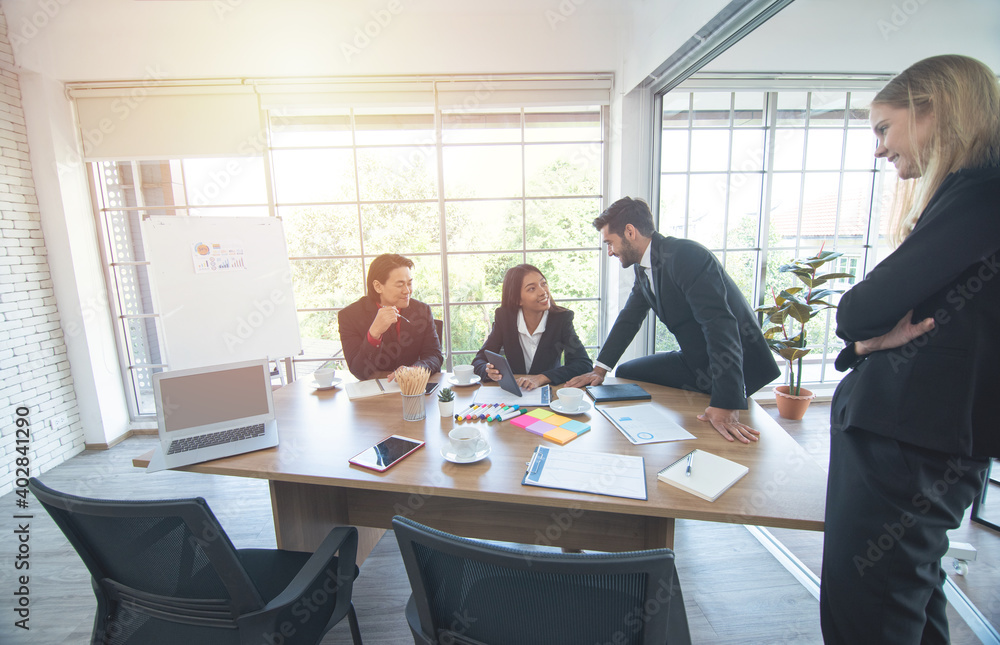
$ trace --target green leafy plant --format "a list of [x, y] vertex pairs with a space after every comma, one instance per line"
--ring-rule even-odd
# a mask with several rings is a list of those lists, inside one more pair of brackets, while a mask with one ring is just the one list
[[802, 360], [811, 350], [807, 343], [806, 324], [823, 310], [837, 307], [828, 300], [831, 296], [843, 293], [844, 289], [819, 288], [832, 280], [855, 277], [853, 273], [832, 273], [816, 275], [820, 267], [842, 256], [841, 252], [825, 252], [822, 248], [815, 256], [795, 260], [779, 269], [781, 273], [794, 273], [805, 286], [789, 287], [776, 295], [772, 286], [773, 305], [760, 307], [755, 310], [763, 315], [764, 337], [770, 348], [789, 363], [789, 369], [792, 376], [789, 393], [796, 396], [801, 394]]
[[442, 402], [447, 402], [455, 400], [455, 395], [451, 388], [446, 387], [441, 389], [438, 393], [438, 400]]

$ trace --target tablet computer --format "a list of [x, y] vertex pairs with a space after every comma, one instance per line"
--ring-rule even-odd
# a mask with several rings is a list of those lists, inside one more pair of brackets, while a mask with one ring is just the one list
[[508, 362], [504, 356], [489, 350], [484, 350], [488, 360], [501, 374], [501, 380], [498, 382], [501, 388], [519, 397], [523, 395], [517, 383], [515, 376]]
[[425, 442], [397, 435], [391, 435], [377, 444], [350, 459], [349, 462], [356, 465], [378, 471], [383, 472], [416, 450], [423, 446]]

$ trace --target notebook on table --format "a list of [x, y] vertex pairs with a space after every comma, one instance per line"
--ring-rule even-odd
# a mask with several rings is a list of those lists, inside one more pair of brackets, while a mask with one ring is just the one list
[[659, 480], [674, 486], [708, 501], [714, 501], [739, 480], [748, 473], [748, 467], [711, 453], [697, 449], [658, 472], [657, 476]]
[[147, 473], [272, 447], [278, 444], [268, 359], [250, 361], [157, 373], [152, 376], [160, 444], [150, 461]]
[[641, 400], [651, 400], [651, 395], [640, 386], [632, 383], [626, 383], [622, 384], [614, 384], [594, 386], [587, 386], [585, 389], [590, 397], [598, 404], [602, 403], [622, 401]]

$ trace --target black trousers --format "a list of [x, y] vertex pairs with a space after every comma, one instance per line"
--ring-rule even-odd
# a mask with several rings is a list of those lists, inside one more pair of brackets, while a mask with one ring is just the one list
[[623, 363], [615, 369], [615, 376], [622, 378], [647, 382], [680, 389], [705, 393], [710, 393], [711, 381], [702, 375], [702, 383], [705, 387], [700, 387], [698, 377], [688, 366], [682, 358], [680, 352], [662, 352], [640, 357]]
[[949, 639], [942, 571], [940, 561], [949, 547], [946, 531], [959, 526], [966, 510], [984, 485], [988, 460], [957, 456], [925, 449], [855, 428], [832, 434], [826, 508], [820, 608], [823, 639], [829, 645], [947, 644]]

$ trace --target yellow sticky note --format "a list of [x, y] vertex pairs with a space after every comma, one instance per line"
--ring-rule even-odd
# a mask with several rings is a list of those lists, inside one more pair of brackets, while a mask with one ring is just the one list
[[560, 426], [571, 420], [566, 417], [556, 414], [552, 414], [549, 416], [545, 417], [545, 421], [555, 426]]

